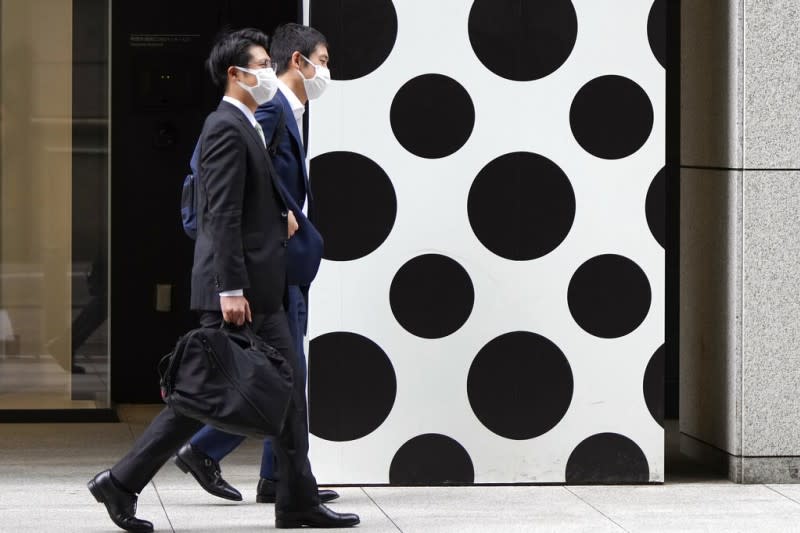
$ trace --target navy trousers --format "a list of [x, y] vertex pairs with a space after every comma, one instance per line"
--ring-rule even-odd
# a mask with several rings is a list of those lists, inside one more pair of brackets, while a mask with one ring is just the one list
[[[303, 340], [307, 325], [307, 313], [306, 298], [303, 290], [297, 286], [288, 286], [288, 298], [287, 321], [297, 357], [297, 362], [294, 375], [296, 384], [300, 379], [304, 390], [307, 371]], [[229, 434], [209, 426], [204, 426], [190, 441], [193, 447], [201, 451], [216, 461], [220, 461], [242, 443], [245, 437]], [[265, 439], [263, 448], [260, 477], [267, 479], [276, 479], [276, 472], [275, 457], [271, 439]]]

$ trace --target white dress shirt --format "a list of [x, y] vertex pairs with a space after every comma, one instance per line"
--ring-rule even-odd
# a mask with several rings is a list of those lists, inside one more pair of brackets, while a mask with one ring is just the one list
[[303, 127], [302, 123], [305, 107], [293, 91], [280, 79], [278, 79], [278, 87], [289, 103], [291, 108], [297, 125], [298, 131], [301, 135], [301, 143], [302, 141], [302, 137]]
[[242, 112], [254, 128], [256, 127], [257, 121], [253, 112], [245, 104], [238, 100], [230, 96], [225, 95], [222, 100], [233, 105]]

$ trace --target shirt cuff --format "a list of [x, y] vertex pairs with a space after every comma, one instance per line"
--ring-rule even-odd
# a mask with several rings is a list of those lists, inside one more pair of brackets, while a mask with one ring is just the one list
[[239, 289], [237, 290], [233, 290], [220, 292], [219, 295], [222, 297], [243, 296], [243, 289]]

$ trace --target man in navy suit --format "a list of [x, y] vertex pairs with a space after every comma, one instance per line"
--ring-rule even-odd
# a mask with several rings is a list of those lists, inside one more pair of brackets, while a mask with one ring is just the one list
[[[298, 359], [295, 380], [300, 376], [304, 385], [306, 380], [306, 361], [304, 349], [304, 340], [307, 324], [307, 306], [309, 286], [316, 274], [321, 261], [323, 245], [322, 238], [307, 217], [313, 206], [313, 200], [309, 186], [302, 122], [307, 100], [320, 97], [331, 80], [327, 66], [329, 58], [326, 38], [314, 28], [297, 24], [286, 24], [276, 29], [270, 48], [271, 57], [278, 77], [278, 91], [273, 99], [257, 109], [255, 116], [275, 150], [271, 155], [290, 217], [295, 216], [298, 228], [288, 243], [287, 272], [288, 294], [287, 318]], [[220, 461], [243, 441], [244, 437], [228, 434], [210, 427], [204, 427], [176, 455], [175, 462], [184, 472], [191, 473], [204, 489], [218, 497], [238, 501], [242, 499], [241, 494], [221, 477]], [[263, 503], [275, 502], [276, 488], [275, 461], [271, 441], [265, 440], [256, 501]], [[337, 498], [338, 494], [331, 490], [319, 490], [320, 501], [326, 502]]]

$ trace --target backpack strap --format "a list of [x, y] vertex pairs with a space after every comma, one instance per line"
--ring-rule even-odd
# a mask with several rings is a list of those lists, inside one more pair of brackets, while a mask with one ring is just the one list
[[198, 139], [192, 155], [190, 161], [190, 167], [193, 175], [196, 177], [198, 173], [199, 164], [200, 156], [200, 139]]

